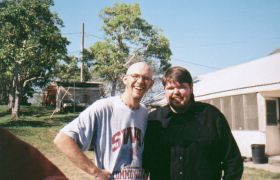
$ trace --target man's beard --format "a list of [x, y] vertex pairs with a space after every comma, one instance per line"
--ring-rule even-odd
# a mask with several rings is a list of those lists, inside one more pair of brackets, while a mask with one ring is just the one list
[[177, 106], [171, 102], [172, 103], [169, 103], [170, 108], [171, 106], [172, 111], [174, 111], [176, 113], [183, 113], [187, 111], [190, 105], [194, 100], [193, 99], [193, 95], [191, 95], [187, 101], [186, 104], [180, 105], [182, 106]]

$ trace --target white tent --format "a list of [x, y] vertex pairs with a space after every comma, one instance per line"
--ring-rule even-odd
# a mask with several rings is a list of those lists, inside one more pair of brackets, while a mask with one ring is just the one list
[[226, 116], [232, 129], [233, 133], [241, 151], [244, 156], [251, 156], [251, 144], [266, 144], [266, 153], [269, 155], [280, 155], [280, 127], [279, 122], [280, 82], [280, 53], [276, 53], [250, 62], [227, 68], [214, 72], [200, 76], [198, 82], [194, 84], [194, 93], [196, 101], [204, 101], [212, 104], [219, 108]]
[[201, 100], [231, 95], [241, 94], [255, 92], [276, 90], [280, 90], [280, 53], [275, 54], [246, 63], [224, 69], [207, 74], [199, 76], [199, 81], [194, 84], [194, 93], [197, 100]]

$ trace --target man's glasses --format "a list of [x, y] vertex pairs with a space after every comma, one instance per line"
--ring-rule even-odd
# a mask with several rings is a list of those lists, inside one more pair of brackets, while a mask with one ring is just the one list
[[137, 81], [138, 80], [142, 78], [143, 81], [148, 82], [152, 81], [152, 79], [151, 78], [147, 76], [143, 76], [138, 74], [127, 74], [127, 76], [129, 76], [133, 78], [133, 79]]

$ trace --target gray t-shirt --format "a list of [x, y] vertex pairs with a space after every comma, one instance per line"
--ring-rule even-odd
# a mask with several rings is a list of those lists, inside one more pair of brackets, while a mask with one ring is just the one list
[[61, 131], [72, 137], [83, 151], [87, 150], [91, 147], [94, 148], [96, 161], [96, 165], [100, 168], [108, 170], [112, 172], [112, 179], [144, 179], [144, 171], [142, 168], [142, 154], [144, 145], [143, 141], [147, 123], [147, 118], [148, 110], [142, 105], [137, 109], [133, 110], [128, 107], [121, 101], [120, 97], [117, 96], [99, 100], [95, 102], [85, 110], [75, 119], [63, 128]]

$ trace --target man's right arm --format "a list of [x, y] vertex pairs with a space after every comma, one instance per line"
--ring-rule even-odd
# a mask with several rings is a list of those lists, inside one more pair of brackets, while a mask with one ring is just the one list
[[59, 132], [55, 138], [54, 141], [54, 143], [75, 165], [84, 171], [93, 176], [97, 179], [109, 179], [111, 173], [105, 170], [100, 169], [84, 154], [73, 139], [64, 133], [63, 132]]

